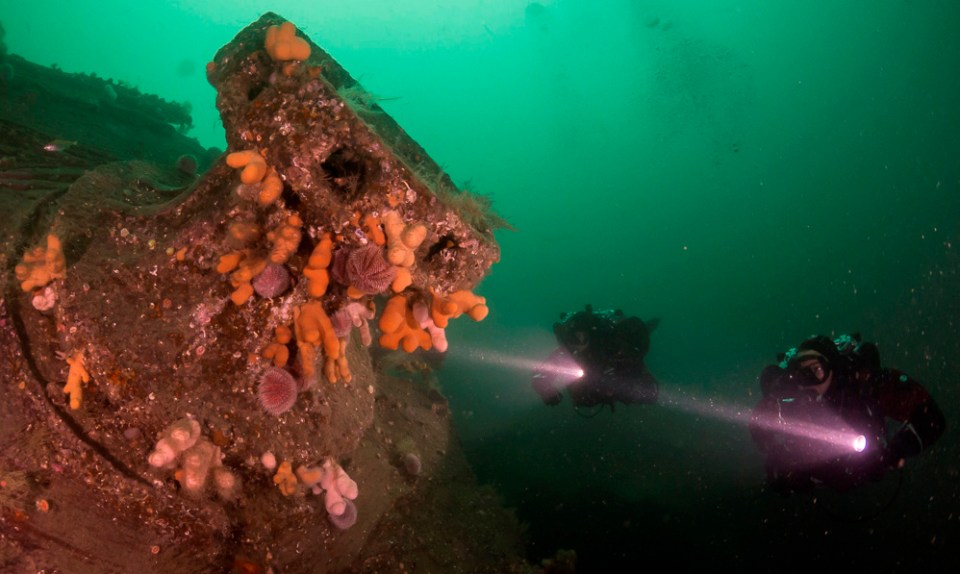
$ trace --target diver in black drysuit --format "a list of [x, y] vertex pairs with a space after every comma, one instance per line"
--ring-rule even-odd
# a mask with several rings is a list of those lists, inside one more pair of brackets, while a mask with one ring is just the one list
[[644, 360], [650, 348], [650, 333], [660, 322], [656, 319], [645, 322], [636, 317], [628, 317], [620, 310], [594, 311], [588, 304], [584, 311], [562, 314], [561, 319], [552, 327], [559, 346], [533, 374], [531, 384], [545, 404], [553, 406], [561, 403], [563, 390], [567, 391], [576, 407], [609, 406], [613, 409], [615, 403], [634, 404], [651, 404], [656, 402], [658, 395], [658, 383], [646, 367]]
[[778, 364], [766, 366], [759, 378], [762, 396], [753, 411], [750, 426], [751, 437], [764, 455], [768, 484], [782, 494], [823, 486], [836, 490], [845, 490], [882, 478], [888, 469], [901, 468], [908, 458], [916, 456], [936, 442], [947, 427], [944, 415], [931, 395], [917, 380], [897, 369], [882, 367], [878, 347], [854, 334], [831, 338], [824, 336], [811, 337], [781, 356]]

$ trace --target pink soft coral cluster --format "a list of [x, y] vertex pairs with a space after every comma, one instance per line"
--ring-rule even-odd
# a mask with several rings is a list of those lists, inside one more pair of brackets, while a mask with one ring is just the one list
[[325, 508], [332, 523], [338, 528], [342, 530], [348, 529], [355, 524], [357, 517], [357, 509], [353, 501], [357, 498], [359, 492], [357, 484], [332, 457], [327, 457], [319, 467], [301, 467], [297, 469], [297, 475], [305, 488], [311, 489], [315, 494], [324, 493]]

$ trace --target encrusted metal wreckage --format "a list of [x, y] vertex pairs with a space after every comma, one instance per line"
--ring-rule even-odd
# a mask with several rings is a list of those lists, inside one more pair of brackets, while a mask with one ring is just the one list
[[202, 148], [177, 130], [189, 124], [189, 114], [169, 103], [95, 77], [63, 74], [3, 53], [11, 72], [2, 79], [0, 172], [3, 293], [0, 303], [0, 565], [16, 569], [83, 571], [246, 572], [398, 571], [410, 565], [451, 572], [529, 571], [517, 553], [520, 527], [490, 491], [477, 486], [451, 433], [448, 409], [433, 372], [443, 358], [448, 320], [483, 320], [488, 302], [474, 291], [500, 254], [493, 231], [506, 225], [484, 199], [461, 190], [331, 57], [276, 14], [267, 14], [238, 34], [207, 66], [227, 136], [228, 154]]

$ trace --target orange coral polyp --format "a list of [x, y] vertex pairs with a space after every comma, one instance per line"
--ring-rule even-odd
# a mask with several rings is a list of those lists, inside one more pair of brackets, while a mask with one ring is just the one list
[[299, 216], [294, 214], [289, 216], [285, 222], [273, 230], [268, 233], [267, 238], [273, 245], [269, 258], [272, 263], [279, 264], [285, 263], [296, 251], [299, 245], [301, 238], [301, 233], [300, 229], [303, 223]]
[[449, 319], [454, 317], [458, 311], [458, 307], [453, 303], [435, 295], [431, 303], [431, 315], [434, 322], [438, 327], [446, 328]]
[[489, 308], [485, 305], [478, 305], [468, 310], [467, 314], [472, 320], [477, 321], [481, 321], [486, 318], [489, 313]]
[[286, 345], [292, 340], [292, 333], [289, 326], [281, 325], [275, 328], [274, 339], [265, 349], [262, 354], [263, 358], [273, 361], [274, 366], [281, 368], [285, 366], [289, 359], [289, 350]]
[[456, 304], [461, 311], [471, 317], [474, 321], [479, 321], [486, 317], [488, 313], [488, 309], [485, 303], [486, 301], [484, 297], [476, 295], [466, 289], [452, 293], [448, 298]]
[[297, 346], [299, 353], [299, 358], [302, 370], [303, 378], [308, 381], [308, 385], [312, 385], [316, 374], [315, 366], [317, 353], [316, 347], [309, 343], [303, 342], [298, 339]]
[[243, 283], [248, 283], [263, 271], [266, 266], [266, 261], [261, 258], [246, 258], [231, 275], [231, 282], [235, 287]]
[[221, 256], [216, 269], [218, 273], [223, 274], [228, 273], [237, 268], [244, 255], [242, 252], [233, 252], [228, 254]]
[[309, 487], [319, 484], [324, 474], [324, 470], [320, 467], [307, 467], [301, 464], [296, 471], [296, 475], [304, 486]]
[[276, 61], [301, 60], [306, 60], [310, 58], [311, 48], [308, 42], [302, 38], [296, 36], [296, 28], [291, 22], [287, 21], [278, 26], [272, 26], [267, 30], [265, 42], [265, 49], [272, 59]]
[[340, 340], [340, 346], [339, 355], [335, 360], [335, 374], [346, 383], [352, 382], [352, 374], [349, 367], [346, 355], [348, 350], [346, 348], [348, 339], [344, 338]]
[[372, 240], [376, 244], [381, 246], [386, 244], [386, 237], [380, 223], [380, 219], [370, 213], [364, 217], [362, 229], [366, 236]]
[[402, 267], [412, 267], [415, 262], [415, 251], [427, 236], [427, 229], [423, 224], [417, 223], [405, 224], [400, 214], [394, 210], [390, 210], [383, 213], [382, 218], [383, 227], [386, 238], [387, 249], [386, 258], [391, 264]]
[[322, 238], [315, 247], [303, 271], [303, 275], [308, 279], [308, 293], [311, 297], [318, 298], [325, 294], [329, 283], [329, 273], [327, 269], [332, 259], [333, 241], [329, 232], [323, 234]]
[[24, 253], [23, 261], [15, 267], [15, 273], [23, 291], [30, 291], [36, 288], [44, 286], [56, 279], [64, 279], [66, 275], [66, 265], [60, 240], [54, 234], [49, 234], [46, 239], [46, 247], [38, 246]]
[[401, 292], [412, 284], [412, 276], [408, 268], [401, 267], [397, 267], [396, 275], [391, 287], [392, 290], [397, 293]]
[[317, 301], [311, 301], [300, 306], [300, 312], [297, 322], [298, 339], [316, 346], [322, 345], [326, 356], [336, 358], [339, 354], [339, 340], [336, 336], [331, 321], [324, 311], [321, 303]]
[[249, 251], [237, 251], [221, 256], [216, 269], [221, 274], [230, 273], [230, 283], [235, 290], [231, 293], [230, 298], [233, 303], [238, 306], [242, 305], [253, 296], [254, 290], [251, 283], [252, 279], [262, 272], [267, 263], [265, 259], [258, 257], [249, 257]]
[[253, 296], [254, 290], [250, 282], [241, 284], [231, 293], [230, 298], [233, 303], [238, 306], [242, 305], [248, 301]]
[[277, 485], [284, 496], [289, 496], [297, 492], [298, 481], [292, 470], [292, 464], [288, 461], [283, 461], [280, 465], [272, 481]]
[[382, 332], [393, 332], [399, 329], [403, 322], [405, 316], [406, 300], [403, 296], [399, 295], [389, 299], [386, 305], [379, 321], [379, 326]]
[[303, 271], [303, 275], [308, 279], [307, 291], [309, 296], [315, 298], [320, 298], [325, 294], [329, 284], [329, 274], [328, 270], [324, 268], [318, 269], [307, 267]]
[[327, 268], [332, 260], [333, 241], [329, 233], [324, 233], [320, 241], [314, 249], [308, 261], [308, 266], [315, 268]]
[[474, 294], [466, 290], [458, 291], [444, 297], [431, 290], [432, 295], [431, 308], [431, 317], [437, 327], [446, 328], [448, 324], [449, 319], [456, 318], [465, 313], [476, 321], [482, 321], [488, 314], [489, 310], [485, 304], [485, 298]]
[[69, 367], [67, 382], [63, 388], [63, 392], [69, 395], [69, 402], [71, 410], [76, 410], [80, 408], [82, 399], [82, 388], [81, 384], [89, 382], [90, 378], [89, 374], [85, 367], [85, 362], [83, 350], [76, 352], [72, 357], [68, 357], [67, 360]]
[[252, 184], [260, 182], [266, 174], [267, 168], [265, 160], [257, 151], [251, 150], [229, 153], [226, 159], [227, 165], [236, 169], [243, 168], [241, 175], [241, 181], [245, 184]]
[[230, 224], [228, 231], [228, 242], [237, 247], [242, 247], [254, 242], [260, 238], [260, 229], [258, 225], [248, 222], [235, 222]]
[[413, 250], [421, 244], [427, 235], [427, 228], [422, 224], [411, 224], [405, 228], [401, 236], [401, 240], [405, 246]]
[[330, 383], [334, 383], [341, 379], [348, 383], [352, 377], [346, 367], [346, 359], [341, 360], [341, 342], [337, 337], [331, 322], [319, 301], [310, 301], [302, 305], [295, 310], [295, 332], [303, 360], [311, 362], [303, 364], [305, 375], [313, 376], [314, 370], [313, 363], [316, 359], [315, 348], [322, 345], [324, 354], [324, 375]]
[[380, 318], [379, 325], [382, 332], [379, 343], [382, 347], [392, 350], [396, 350], [402, 345], [404, 351], [410, 353], [419, 348], [426, 350], [430, 349], [432, 345], [432, 340], [429, 333], [419, 327], [406, 298], [401, 295], [396, 295], [388, 301]]
[[273, 168], [269, 168], [262, 182], [258, 197], [258, 203], [263, 207], [268, 206], [276, 201], [280, 196], [283, 187], [281, 179]]

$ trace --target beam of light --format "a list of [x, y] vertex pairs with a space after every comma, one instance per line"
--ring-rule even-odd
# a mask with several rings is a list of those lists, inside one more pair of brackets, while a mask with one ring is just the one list
[[826, 458], [853, 452], [862, 452], [867, 446], [866, 437], [854, 431], [840, 422], [835, 426], [824, 426], [801, 421], [795, 421], [783, 422], [776, 417], [771, 416], [768, 420], [759, 420], [753, 423], [764, 429], [787, 434], [820, 443], [822, 447], [822, 455]]
[[545, 372], [560, 375], [565, 379], [569, 378], [571, 382], [583, 376], [584, 372], [575, 362], [568, 358], [552, 360], [546, 359], [535, 359], [489, 350], [485, 350], [460, 346], [460, 357], [490, 365], [505, 367], [529, 373], [539, 370]]
[[865, 436], [854, 431], [840, 421], [834, 426], [819, 425], [801, 421], [784, 421], [774, 416], [754, 419], [752, 415], [753, 408], [740, 405], [727, 404], [712, 398], [705, 399], [680, 391], [664, 390], [661, 383], [660, 404], [686, 412], [744, 426], [752, 424], [763, 430], [786, 434], [820, 443], [825, 447], [822, 453], [825, 459], [841, 454], [853, 452], [861, 452], [867, 447], [867, 441]]
[[[762, 429], [818, 442], [824, 446], [823, 455], [825, 459], [844, 453], [861, 452], [867, 447], [866, 437], [839, 423], [835, 428], [798, 421], [783, 421], [774, 416], [767, 419], [753, 419], [753, 407], [724, 402], [713, 397], [703, 398], [661, 383], [658, 404], [664, 407], [745, 427], [752, 424]], [[461, 346], [459, 356], [469, 360], [530, 373], [537, 371], [559, 375], [555, 383], [561, 390], [580, 379], [585, 371], [567, 356], [553, 359], [536, 359], [489, 350]]]

